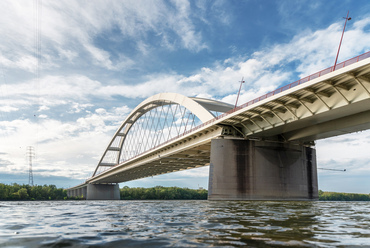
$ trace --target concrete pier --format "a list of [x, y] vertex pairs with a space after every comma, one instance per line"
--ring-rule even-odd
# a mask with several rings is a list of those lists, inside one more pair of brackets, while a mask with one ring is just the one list
[[85, 184], [72, 189], [68, 189], [67, 192], [68, 197], [82, 197], [83, 199], [90, 200], [120, 200], [120, 196], [119, 185], [117, 184]]
[[117, 184], [87, 184], [87, 200], [120, 200], [120, 196], [119, 185]]
[[67, 189], [67, 196], [70, 197], [78, 197], [84, 199], [86, 199], [87, 193], [87, 186], [85, 185], [79, 185], [81, 186], [71, 189]]
[[211, 141], [211, 155], [209, 179], [209, 185], [208, 200], [318, 200], [318, 187], [316, 161], [316, 152], [314, 148], [294, 144], [273, 142], [230, 139], [215, 139]]

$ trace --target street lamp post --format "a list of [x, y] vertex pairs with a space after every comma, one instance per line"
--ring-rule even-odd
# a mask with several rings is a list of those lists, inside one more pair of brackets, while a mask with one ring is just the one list
[[349, 13], [349, 10], [347, 13], [347, 17], [343, 17], [345, 20], [344, 28], [343, 29], [341, 38], [337, 53], [333, 69], [334, 72], [336, 67], [336, 66], [339, 53], [343, 37], [347, 21], [351, 20], [351, 17], [348, 17]]

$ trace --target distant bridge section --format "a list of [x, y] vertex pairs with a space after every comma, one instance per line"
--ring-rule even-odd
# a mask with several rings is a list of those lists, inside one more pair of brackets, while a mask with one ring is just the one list
[[[103, 155], [92, 177], [87, 180], [85, 184], [112, 184], [206, 165], [210, 165], [210, 198], [219, 199], [315, 199], [317, 195], [317, 179], [315, 151], [313, 147], [315, 140], [370, 129], [370, 53], [366, 53], [337, 65], [335, 71], [331, 67], [278, 89], [235, 108], [228, 104], [206, 99], [190, 98], [175, 93], [162, 93], [149, 98], [137, 106], [118, 129]], [[287, 187], [300, 188], [299, 192], [288, 190]], [[264, 180], [262, 175], [269, 175], [269, 181]], [[294, 175], [289, 180], [287, 175]]]

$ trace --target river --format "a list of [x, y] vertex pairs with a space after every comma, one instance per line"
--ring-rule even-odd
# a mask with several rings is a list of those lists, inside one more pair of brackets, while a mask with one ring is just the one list
[[355, 246], [370, 247], [370, 202], [315, 202], [231, 201], [39, 201], [29, 202], [0, 202], [0, 247], [185, 247], [342, 247]]

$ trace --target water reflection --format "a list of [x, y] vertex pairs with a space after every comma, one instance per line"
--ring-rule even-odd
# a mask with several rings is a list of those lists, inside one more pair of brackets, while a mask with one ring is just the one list
[[270, 202], [258, 201], [254, 202], [242, 201], [215, 202], [201, 201], [82, 201], [62, 202], [0, 202], [1, 215], [0, 220], [0, 247], [69, 247], [73, 246], [82, 247], [167, 247], [171, 246], [188, 247], [206, 247], [210, 246], [225, 247], [331, 247], [356, 245], [363, 246], [370, 244], [370, 218], [368, 214], [370, 209], [370, 202]]
[[207, 224], [209, 229], [214, 236], [209, 239], [204, 239], [205, 242], [215, 241], [222, 244], [228, 243], [232, 245], [249, 245], [263, 247], [263, 245], [271, 246], [272, 245], [288, 245], [303, 246], [308, 243], [304, 241], [313, 238], [315, 234], [312, 231], [312, 226], [317, 223], [316, 217], [319, 211], [312, 202], [259, 202], [211, 202], [209, 207], [206, 211], [208, 216], [207, 223], [213, 223], [213, 228]]

